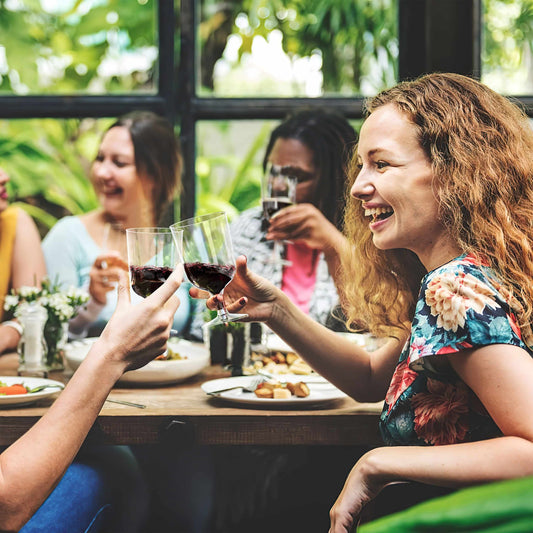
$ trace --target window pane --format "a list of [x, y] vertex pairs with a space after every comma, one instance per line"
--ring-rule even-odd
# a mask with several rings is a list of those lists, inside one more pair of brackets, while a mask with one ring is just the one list
[[89, 0], [81, 2], [74, 0], [5, 0], [0, 11], [0, 93], [15, 94], [125, 93], [133, 91], [154, 93], [157, 87], [156, 72], [158, 54], [156, 32], [157, 10], [157, 0]]
[[308, 0], [304, 2], [293, 0], [246, 0], [222, 3], [215, 0], [201, 0], [201, 23], [199, 33], [201, 57], [199, 62], [198, 91], [201, 96], [237, 97], [241, 96], [298, 97], [372, 95], [396, 83], [398, 68], [397, 0], [364, 0], [340, 2], [336, 0]]
[[202, 121], [197, 124], [196, 186], [197, 190], [196, 211], [200, 214], [217, 210], [225, 210], [231, 220], [239, 213], [250, 207], [260, 204], [262, 167], [262, 162], [270, 132], [279, 121], [251, 120], [235, 120], [233, 121]]
[[[219, 210], [226, 211], [230, 220], [243, 211], [251, 207], [260, 205], [261, 197], [261, 180], [263, 173], [263, 160], [271, 132], [280, 122], [276, 120], [234, 120], [232, 121], [201, 121], [197, 123], [196, 194], [196, 213], [201, 214]], [[362, 120], [350, 121], [356, 132], [360, 130]]]
[[110, 125], [113, 119], [19, 119], [15, 120], [0, 120], [0, 166], [5, 169], [11, 178], [8, 184], [9, 202], [22, 202], [22, 206], [34, 217], [43, 237], [58, 218], [68, 214], [78, 215], [97, 207], [98, 203], [89, 179], [90, 166], [97, 152], [103, 131]]
[[483, 38], [482, 61], [482, 81], [498, 92], [509, 95], [520, 95], [533, 94], [533, 0], [483, 0]]

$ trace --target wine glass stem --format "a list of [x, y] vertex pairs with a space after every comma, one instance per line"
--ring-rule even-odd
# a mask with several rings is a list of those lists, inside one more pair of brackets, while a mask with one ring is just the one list
[[[224, 304], [223, 301], [217, 301], [217, 305], [218, 307], [217, 312], [219, 317], [226, 326], [229, 324], [229, 318]], [[221, 291], [220, 295], [222, 296], [223, 294]]]
[[277, 263], [281, 262], [282, 257], [281, 254], [281, 243], [277, 240], [275, 240], [273, 245], [272, 256], [272, 262]]

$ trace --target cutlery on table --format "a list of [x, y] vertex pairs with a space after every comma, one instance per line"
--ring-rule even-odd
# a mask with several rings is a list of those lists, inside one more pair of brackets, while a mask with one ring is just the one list
[[253, 392], [257, 389], [258, 385], [264, 381], [263, 377], [256, 377], [250, 381], [247, 385], [243, 384], [225, 388], [215, 390], [207, 392], [207, 394], [213, 396], [217, 396], [222, 393], [228, 391], [237, 389], [241, 389], [245, 392]]
[[107, 398], [106, 400], [107, 402], [119, 404], [138, 408], [142, 409], [146, 409], [146, 405], [127, 401], [123, 400], [115, 400]]

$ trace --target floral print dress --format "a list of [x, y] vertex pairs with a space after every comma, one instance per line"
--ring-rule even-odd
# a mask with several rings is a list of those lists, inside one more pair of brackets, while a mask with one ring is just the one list
[[471, 389], [453, 371], [448, 359], [461, 350], [493, 344], [509, 344], [521, 347], [533, 356], [533, 337], [530, 328], [518, 328], [521, 305], [498, 281], [493, 271], [471, 255], [462, 255], [430, 272], [423, 278], [409, 340], [403, 350], [389, 387], [380, 421], [380, 429], [385, 442], [390, 445], [439, 445], [481, 440], [499, 436], [501, 432]]

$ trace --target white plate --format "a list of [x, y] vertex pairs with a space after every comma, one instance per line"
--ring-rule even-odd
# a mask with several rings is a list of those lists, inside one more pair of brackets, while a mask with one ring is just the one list
[[57, 387], [51, 387], [38, 392], [32, 393], [13, 395], [0, 395], [0, 407], [7, 406], [28, 404], [55, 394], [64, 388], [64, 384], [60, 382], [48, 379], [34, 377], [14, 376], [0, 376], [0, 381], [4, 383], [8, 386], [19, 383], [31, 389], [43, 385], [53, 385]]
[[[173, 350], [187, 359], [161, 360], [154, 360], [141, 368], [127, 372], [120, 378], [119, 382], [128, 384], [163, 385], [180, 382], [199, 373], [210, 363], [210, 352], [203, 344], [194, 343], [181, 339], [170, 340]], [[76, 370], [97, 338], [88, 338], [68, 343], [66, 349], [66, 359], [71, 369]]]
[[[324, 383], [309, 383], [310, 395], [304, 398], [294, 396], [286, 399], [260, 398], [255, 395], [255, 393], [245, 392], [241, 389], [235, 389], [221, 393], [214, 397], [223, 399], [227, 401], [239, 404], [273, 408], [280, 407], [290, 407], [297, 408], [325, 404], [346, 397], [346, 394], [341, 391], [328, 382]], [[253, 380], [255, 376], [235, 376], [207, 381], [201, 385], [202, 390], [207, 394], [211, 393], [220, 389], [232, 387], [241, 385], [245, 386]], [[300, 376], [296, 381], [306, 381], [305, 376]]]

